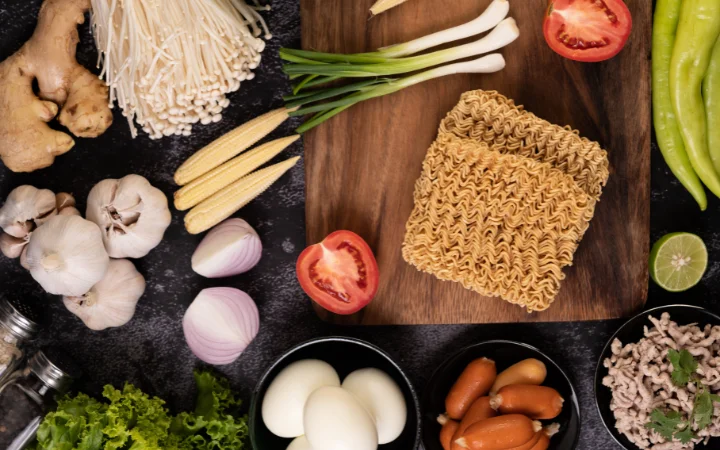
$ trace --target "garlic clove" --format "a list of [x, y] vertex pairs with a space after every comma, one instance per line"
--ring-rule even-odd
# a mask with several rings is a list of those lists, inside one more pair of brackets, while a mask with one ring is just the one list
[[0, 234], [0, 250], [6, 257], [14, 259], [19, 257], [23, 251], [27, 243], [27, 240], [23, 238], [17, 238], [8, 234], [4, 232]]
[[81, 213], [73, 206], [68, 206], [59, 210], [58, 214], [62, 216], [81, 216]]
[[38, 189], [32, 186], [24, 185], [16, 188], [9, 194], [5, 203], [0, 210], [0, 226], [6, 233], [18, 238], [24, 238], [36, 228], [56, 214], [56, 200], [55, 195], [52, 191], [45, 189]]
[[238, 218], [226, 220], [215, 227], [208, 233], [198, 246], [192, 257], [192, 269], [197, 273], [208, 278], [221, 278], [240, 274], [249, 271], [260, 261], [262, 253], [262, 243], [256, 231], [245, 221]]
[[108, 269], [103, 279], [91, 288], [89, 292], [81, 296], [63, 296], [63, 301], [68, 310], [81, 319], [87, 327], [93, 330], [103, 330], [110, 327], [118, 327], [124, 325], [131, 320], [135, 312], [137, 302], [143, 294], [146, 286], [145, 280], [130, 261], [125, 259], [115, 259], [110, 261]]
[[76, 203], [75, 199], [71, 194], [62, 192], [55, 195], [56, 200], [56, 209], [61, 212], [63, 208], [71, 207], [75, 207]]
[[54, 216], [43, 225], [33, 232], [27, 246], [26, 263], [33, 278], [49, 293], [58, 295], [77, 296], [85, 294], [102, 279], [109, 265], [109, 257], [103, 245], [100, 229], [93, 223], [78, 216]]
[[152, 186], [144, 177], [137, 175], [129, 175], [119, 180], [111, 179], [103, 180], [94, 187], [89, 194], [86, 215], [87, 219], [97, 224], [102, 229], [102, 238], [109, 255], [114, 258], [139, 258], [144, 256], [161, 242], [165, 231], [170, 223], [171, 217], [166, 196], [158, 189]]

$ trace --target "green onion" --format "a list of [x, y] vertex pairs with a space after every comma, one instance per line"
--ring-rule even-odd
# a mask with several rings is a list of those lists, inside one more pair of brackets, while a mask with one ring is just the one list
[[[460, 73], [490, 73], [502, 70], [505, 66], [505, 61], [501, 54], [491, 54], [475, 60], [447, 65], [436, 68], [420, 73], [395, 80], [375, 80], [376, 84], [370, 84], [361, 87], [351, 94], [337, 100], [303, 107], [296, 111], [290, 113], [291, 116], [299, 116], [315, 112], [319, 113], [295, 130], [299, 133], [303, 133], [317, 126], [323, 122], [356, 104], [365, 100], [390, 94], [419, 83], [432, 79], [448, 75]], [[338, 87], [335, 91], [335, 96], [342, 93]], [[302, 103], [294, 102], [305, 105], [313, 101], [306, 101]], [[313, 96], [303, 98], [303, 100], [308, 100]], [[317, 99], [325, 99], [330, 96], [325, 96]]]
[[[519, 37], [519, 31], [513, 18], [506, 18], [509, 11], [509, 0], [493, 0], [486, 10], [478, 17], [467, 23], [408, 42], [379, 49], [374, 52], [350, 54], [338, 54], [282, 48], [280, 52], [281, 59], [287, 61], [282, 70], [292, 79], [300, 79], [293, 85], [293, 94], [283, 97], [289, 108], [297, 108], [289, 115], [298, 116], [315, 114], [296, 130], [302, 134], [356, 104], [365, 100], [390, 94], [427, 80], [457, 73], [489, 73], [501, 70], [506, 64], [501, 54], [491, 54], [472, 61], [459, 63], [455, 61], [490, 53], [511, 43]], [[492, 30], [485, 36], [474, 42], [425, 54], [415, 55], [427, 49], [480, 34]], [[367, 79], [338, 86], [300, 92], [314, 86], [323, 85], [347, 78], [363, 78]], [[415, 73], [401, 78], [383, 78], [391, 75], [411, 73]]]
[[395, 81], [393, 80], [385, 80], [374, 79], [370, 80], [366, 80], [331, 89], [326, 89], [315, 92], [309, 92], [297, 94], [295, 98], [286, 99], [286, 108], [292, 108], [296, 106], [300, 106], [317, 101], [328, 99], [345, 93], [360, 91], [367, 91], [375, 85], [384, 82]]
[[286, 48], [281, 49], [281, 56], [287, 56], [286, 60], [291, 61], [290, 57], [298, 57], [320, 62], [337, 62], [367, 64], [390, 62], [392, 58], [403, 57], [416, 54], [430, 48], [451, 42], [468, 38], [485, 32], [497, 26], [507, 15], [509, 11], [509, 0], [494, 0], [483, 13], [475, 19], [467, 23], [404, 43], [382, 48], [375, 52], [352, 54], [338, 54], [288, 49]]
[[[425, 69], [450, 62], [491, 52], [509, 44], [518, 38], [519, 31], [513, 18], [507, 18], [499, 23], [491, 32], [484, 37], [474, 42], [449, 49], [437, 51], [429, 54], [404, 58], [390, 59], [386, 62], [367, 64], [340, 63], [336, 64], [288, 64], [283, 67], [284, 72], [291, 76], [300, 74], [308, 75], [340, 76], [349, 78], [360, 77], [372, 77], [406, 73]], [[285, 59], [289, 56], [294, 59], [308, 59], [284, 52], [280, 55]]]
[[509, 4], [508, 0], [493, 0], [486, 10], [477, 18], [465, 24], [432, 34], [406, 43], [394, 45], [380, 49], [376, 54], [388, 57], [399, 57], [412, 55], [433, 47], [477, 35], [493, 28], [501, 22], [507, 15], [509, 11]]

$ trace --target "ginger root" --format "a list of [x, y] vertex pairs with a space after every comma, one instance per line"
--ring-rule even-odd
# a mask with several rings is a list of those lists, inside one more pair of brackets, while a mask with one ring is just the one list
[[[79, 41], [77, 26], [85, 21], [84, 14], [90, 7], [90, 0], [45, 0], [39, 12], [37, 25], [33, 35], [20, 50], [0, 64], [0, 156], [7, 167], [14, 172], [29, 172], [50, 166], [57, 155], [65, 153], [73, 147], [74, 141], [70, 135], [50, 128], [46, 123], [55, 118], [60, 107], [59, 122], [77, 137], [98, 137], [113, 123], [108, 101], [108, 88], [102, 80], [76, 62], [76, 46]], [[33, 92], [33, 81], [37, 79], [38, 93]]]

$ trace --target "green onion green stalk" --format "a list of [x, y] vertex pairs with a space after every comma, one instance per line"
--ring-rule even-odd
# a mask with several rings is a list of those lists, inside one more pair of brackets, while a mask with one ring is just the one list
[[[492, 73], [502, 70], [505, 66], [505, 61], [502, 55], [496, 53], [471, 61], [452, 64], [436, 68], [413, 75], [398, 79], [373, 80], [373, 82], [365, 84], [359, 83], [340, 88], [330, 96], [330, 90], [305, 97], [300, 96], [287, 103], [300, 107], [297, 111], [291, 112], [289, 116], [301, 116], [312, 113], [318, 113], [295, 130], [299, 133], [303, 133], [317, 126], [323, 122], [356, 104], [365, 100], [390, 94], [419, 83], [432, 79], [459, 73]], [[308, 104], [347, 92], [354, 92], [337, 100], [313, 105]]]

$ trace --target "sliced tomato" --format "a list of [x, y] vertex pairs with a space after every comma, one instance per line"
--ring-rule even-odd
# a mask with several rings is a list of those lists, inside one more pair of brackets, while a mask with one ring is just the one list
[[622, 50], [630, 34], [632, 27], [632, 19], [629, 9], [622, 0], [550, 0], [543, 26], [544, 36], [549, 46], [556, 52], [563, 56], [572, 60], [587, 62], [595, 62], [610, 59]]
[[350, 231], [341, 230], [331, 233], [321, 243], [309, 246], [299, 256], [296, 266], [297, 276], [303, 290], [320, 306], [334, 313], [344, 315], [352, 314], [360, 310], [372, 301], [377, 291], [379, 282], [379, 271], [373, 252], [365, 241], [358, 235]]

